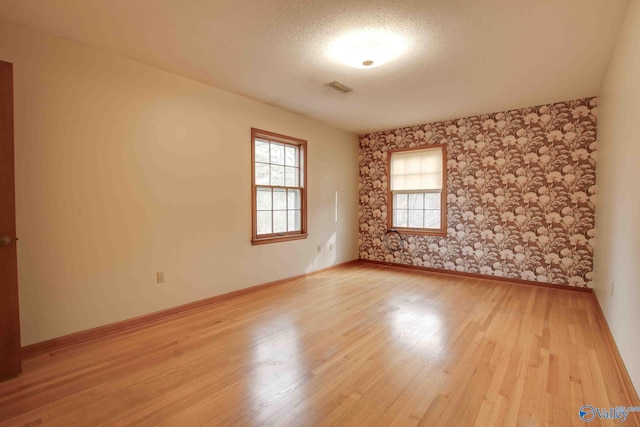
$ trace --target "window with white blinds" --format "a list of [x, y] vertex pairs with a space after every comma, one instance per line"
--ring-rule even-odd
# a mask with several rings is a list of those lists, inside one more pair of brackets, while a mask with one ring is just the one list
[[442, 147], [428, 149], [397, 152], [392, 153], [391, 158], [391, 191], [429, 190], [438, 191], [442, 190], [443, 175], [443, 166]]
[[446, 171], [444, 167], [446, 155], [446, 148], [443, 144], [424, 149], [413, 149], [401, 151], [395, 151], [390, 154], [389, 175], [390, 192], [389, 197], [391, 214], [389, 228], [400, 229], [406, 229], [414, 231], [443, 233], [446, 229], [445, 208], [445, 195]]

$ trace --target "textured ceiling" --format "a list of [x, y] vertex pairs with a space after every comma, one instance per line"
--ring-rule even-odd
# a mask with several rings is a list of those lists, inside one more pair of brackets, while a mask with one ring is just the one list
[[[628, 4], [628, 0], [308, 0], [0, 0], [0, 17], [49, 33], [303, 114], [344, 129], [360, 133], [582, 97], [596, 96]], [[329, 56], [329, 46], [337, 38], [361, 29], [390, 31], [408, 41], [407, 51], [394, 61], [374, 69], [354, 69], [340, 63]], [[355, 90], [343, 95], [324, 85], [336, 79]]]

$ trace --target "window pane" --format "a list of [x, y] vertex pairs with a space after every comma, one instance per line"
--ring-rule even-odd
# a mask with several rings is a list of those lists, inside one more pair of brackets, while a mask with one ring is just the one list
[[254, 160], [253, 167], [254, 175], [252, 181], [254, 190], [253, 199], [254, 211], [253, 236], [252, 243], [255, 244], [280, 241], [298, 238], [306, 221], [306, 212], [303, 212], [305, 190], [301, 188], [304, 182], [306, 170], [306, 159], [303, 153], [305, 143], [298, 144], [298, 140], [280, 136], [272, 138], [258, 129], [252, 129], [253, 138], [252, 145], [252, 152]]
[[284, 186], [284, 166], [277, 166], [271, 165], [271, 185], [278, 186]]
[[425, 209], [440, 209], [441, 201], [441, 193], [425, 193], [424, 198], [425, 196]]
[[296, 190], [290, 189], [288, 191], [288, 208], [291, 209], [300, 209], [301, 207], [301, 197], [300, 190]]
[[394, 194], [394, 206], [392, 206], [396, 209], [407, 209], [408, 207], [408, 195], [406, 194]]
[[408, 221], [408, 226], [414, 228], [423, 228], [424, 226], [424, 211], [422, 210], [409, 210]]
[[439, 229], [441, 224], [440, 225], [441, 219], [441, 211], [439, 210], [426, 210], [425, 213], [425, 228], [434, 228]]
[[273, 211], [273, 233], [286, 232], [287, 230], [287, 211]]
[[258, 211], [257, 214], [257, 234], [272, 234], [272, 211]]
[[271, 143], [271, 163], [273, 164], [284, 165], [284, 146], [283, 144], [275, 143]]
[[255, 183], [258, 185], [269, 185], [270, 181], [269, 174], [270, 167], [268, 164], [256, 163], [255, 166]]
[[301, 217], [301, 211], [299, 210], [289, 210], [288, 213], [288, 231], [300, 231], [301, 229], [301, 223], [300, 219]]
[[267, 188], [257, 188], [257, 210], [272, 210], [272, 202], [271, 189]]
[[409, 209], [423, 209], [424, 207], [424, 195], [420, 193], [421, 194], [409, 194], [408, 196]]
[[288, 166], [298, 166], [298, 156], [299, 148], [294, 146], [289, 145], [285, 145], [285, 164]]
[[398, 227], [407, 227], [408, 225], [407, 219], [408, 215], [408, 211], [406, 210], [394, 210], [393, 213], [393, 226]]
[[269, 142], [267, 141], [256, 139], [255, 142], [255, 161], [260, 162], [269, 163], [270, 159], [269, 146]]
[[298, 183], [298, 168], [289, 167], [285, 167], [285, 185], [288, 186], [295, 187], [299, 186]]
[[287, 197], [285, 189], [274, 189], [273, 192], [273, 209], [276, 210], [283, 210], [287, 209], [287, 201], [286, 197]]

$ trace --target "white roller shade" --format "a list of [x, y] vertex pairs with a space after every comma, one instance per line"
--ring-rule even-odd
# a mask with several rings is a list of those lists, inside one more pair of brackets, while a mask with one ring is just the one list
[[392, 153], [391, 158], [390, 183], [392, 191], [429, 190], [442, 190], [443, 166], [443, 149], [440, 147], [421, 150], [414, 150]]

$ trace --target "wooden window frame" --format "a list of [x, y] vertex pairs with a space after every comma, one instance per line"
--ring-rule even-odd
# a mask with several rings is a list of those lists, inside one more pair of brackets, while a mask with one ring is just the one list
[[[252, 237], [251, 241], [252, 245], [257, 245], [295, 240], [306, 239], [308, 235], [307, 232], [307, 141], [300, 139], [259, 129], [251, 128], [251, 188], [252, 194], [251, 198], [252, 214]], [[257, 235], [257, 187], [267, 187], [272, 189], [295, 189], [300, 191], [301, 228], [300, 231], [294, 231]], [[256, 138], [263, 139], [273, 142], [291, 145], [295, 145], [299, 147], [299, 166], [300, 170], [299, 183], [299, 187], [264, 185], [256, 185], [255, 168], [256, 164], [255, 157], [255, 142]]]
[[[389, 150], [387, 154], [387, 230], [393, 229], [403, 234], [408, 234], [434, 236], [447, 236], [447, 151], [446, 144], [434, 144], [425, 146]], [[413, 228], [409, 227], [393, 227], [393, 192], [391, 189], [391, 158], [394, 153], [422, 150], [434, 149], [435, 148], [442, 148], [442, 173], [441, 212], [440, 229]], [[411, 193], [415, 193], [426, 192], [417, 190]], [[398, 193], [407, 193], [405, 190]]]

